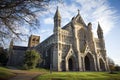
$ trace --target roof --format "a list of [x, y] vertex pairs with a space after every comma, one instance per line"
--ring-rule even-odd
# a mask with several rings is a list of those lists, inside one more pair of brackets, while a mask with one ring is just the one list
[[67, 28], [70, 24], [71, 26], [71, 22], [69, 22], [69, 23], [62, 27], [62, 29], [63, 29]]
[[86, 25], [83, 19], [80, 14], [79, 10], [78, 9], [78, 14], [74, 17], [73, 17], [71, 21], [62, 28], [63, 29], [67, 28], [70, 24], [71, 26], [71, 22], [76, 22], [81, 24], [86, 27]]
[[80, 14], [79, 10], [78, 9], [78, 14], [77, 15], [74, 19], [79, 23], [84, 24], [82, 25], [86, 27], [86, 25], [83, 19]]
[[13, 50], [21, 50], [26, 51], [28, 48], [29, 47], [21, 46], [13, 46]]

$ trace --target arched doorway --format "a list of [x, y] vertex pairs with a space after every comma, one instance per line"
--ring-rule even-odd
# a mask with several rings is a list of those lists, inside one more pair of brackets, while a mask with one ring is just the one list
[[88, 71], [95, 71], [95, 67], [94, 60], [93, 56], [89, 53], [87, 53], [87, 56], [86, 54], [84, 61], [85, 59], [85, 70]]
[[103, 71], [105, 71], [105, 65], [102, 59], [99, 59], [100, 66], [100, 70]]
[[85, 69], [86, 71], [90, 71], [90, 61], [87, 55], [85, 58]]
[[70, 58], [68, 62], [69, 66], [67, 67], [69, 67], [69, 71], [73, 71], [73, 62], [71, 58]]
[[68, 63], [68, 67], [69, 71], [74, 71], [75, 69], [75, 60], [72, 56], [70, 59], [69, 57]]

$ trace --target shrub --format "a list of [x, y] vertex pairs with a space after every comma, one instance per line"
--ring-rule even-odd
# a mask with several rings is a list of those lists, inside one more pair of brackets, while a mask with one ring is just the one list
[[41, 59], [40, 55], [37, 51], [33, 50], [29, 50], [25, 52], [25, 56], [24, 59], [25, 57], [24, 62], [24, 66], [22, 66], [26, 69], [32, 69], [36, 67], [39, 62], [41, 62], [42, 59]]

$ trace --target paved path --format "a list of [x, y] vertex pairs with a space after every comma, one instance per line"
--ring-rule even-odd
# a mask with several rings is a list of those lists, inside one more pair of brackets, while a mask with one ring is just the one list
[[18, 74], [14, 77], [8, 80], [33, 80], [36, 76], [40, 75], [40, 72], [33, 72], [20, 70], [13, 70], [11, 71], [15, 73]]

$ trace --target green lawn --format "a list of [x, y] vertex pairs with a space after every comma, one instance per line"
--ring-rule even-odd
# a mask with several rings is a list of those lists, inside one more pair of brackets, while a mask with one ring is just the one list
[[6, 80], [14, 76], [16, 75], [10, 71], [10, 70], [6, 68], [0, 67], [0, 80]]
[[36, 69], [31, 69], [26, 71], [35, 72], [41, 72], [41, 74], [48, 73], [49, 73], [49, 70], [42, 68], [34, 68]]
[[49, 73], [41, 75], [35, 78], [37, 79], [34, 80], [120, 80], [120, 72], [119, 72], [116, 74], [110, 74], [107, 72], [54, 72], [51, 74]]

